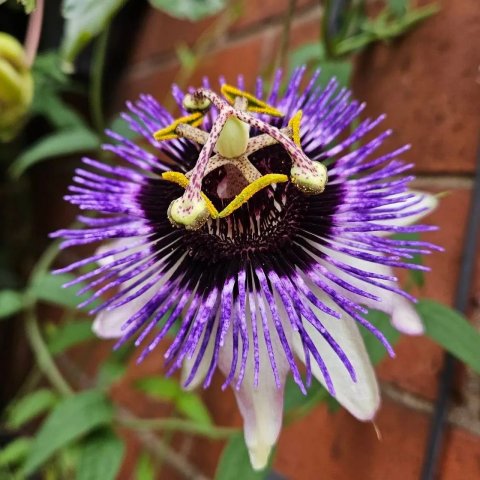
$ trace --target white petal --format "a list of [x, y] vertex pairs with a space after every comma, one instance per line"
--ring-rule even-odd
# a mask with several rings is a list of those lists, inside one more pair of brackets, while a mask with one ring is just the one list
[[[102, 244], [95, 250], [95, 255], [101, 255], [105, 254], [110, 251], [116, 249], [126, 248], [133, 243], [133, 239], [116, 239]], [[105, 266], [109, 264], [118, 259], [120, 255], [110, 255], [100, 259], [96, 262], [101, 266]], [[130, 254], [141, 249], [137, 248], [136, 249], [128, 252]]]
[[[369, 308], [380, 310], [390, 315], [392, 324], [400, 331], [406, 334], [413, 335], [420, 335], [425, 331], [421, 320], [409, 300], [398, 294], [367, 282], [359, 278], [349, 275], [338, 268], [327, 262], [320, 260], [321, 263], [338, 277], [356, 287], [379, 298], [379, 301], [372, 299], [350, 292], [335, 284], [325, 279], [325, 282], [331, 285], [346, 297]], [[353, 256], [334, 251], [325, 247], [321, 247], [325, 252], [333, 258], [360, 270], [388, 276], [394, 276], [393, 270], [388, 266], [363, 260]], [[398, 288], [397, 282], [381, 280], [375, 280], [379, 283], [389, 286]], [[317, 289], [320, 295], [321, 291]]]
[[[390, 226], [407, 226], [416, 223], [421, 219], [432, 212], [438, 205], [438, 200], [437, 196], [425, 192], [413, 191], [412, 190], [407, 193], [415, 194], [415, 200], [419, 200], [419, 202], [407, 209], [402, 215], [408, 212], [413, 212], [410, 215], [388, 220], [381, 220], [375, 221], [375, 223]], [[388, 204], [388, 208], [399, 206], [401, 206], [401, 203], [396, 203]], [[381, 236], [385, 236], [391, 234], [384, 232], [375, 232], [376, 235]], [[418, 213], [413, 213], [421, 209], [425, 209], [425, 211]], [[397, 196], [403, 196], [406, 194], [402, 193]], [[413, 198], [408, 202], [414, 202]]]
[[[92, 327], [93, 332], [100, 338], [119, 338], [126, 332], [120, 327], [130, 318], [146, 304], [152, 297], [155, 292], [153, 287], [135, 299], [124, 305], [111, 311], [105, 310], [99, 313], [94, 320]], [[130, 239], [119, 239], [103, 244], [96, 250], [96, 254], [103, 254], [113, 249], [127, 247], [134, 242]], [[125, 254], [120, 255], [111, 255], [101, 259], [97, 262], [101, 267], [109, 264]], [[140, 246], [127, 252], [130, 254], [140, 250]], [[132, 282], [132, 280], [124, 282], [123, 286], [128, 287]]]
[[191, 359], [187, 357], [183, 362], [181, 374], [181, 380], [182, 388], [186, 390], [193, 390], [199, 387], [204, 380], [208, 372], [212, 358], [215, 341], [215, 331], [212, 333], [202, 358], [195, 374], [193, 378], [188, 385], [184, 386], [189, 377], [202, 344], [205, 332], [200, 341], [199, 341], [194, 354]]
[[267, 466], [269, 457], [273, 447], [276, 442], [280, 432], [282, 424], [283, 407], [284, 383], [281, 388], [277, 388], [275, 384], [267, 384], [264, 379], [261, 379], [261, 386], [256, 391], [252, 385], [243, 384], [239, 391], [235, 391], [236, 399], [241, 413], [244, 419], [244, 433], [252, 467], [256, 470], [262, 470]]
[[[120, 338], [126, 331], [121, 328], [125, 322], [141, 309], [152, 297], [156, 290], [152, 288], [128, 303], [110, 311], [104, 310], [97, 315], [92, 325], [92, 329], [95, 334], [101, 338]], [[128, 282], [125, 282], [124, 286], [128, 286]]]
[[[348, 283], [378, 297], [380, 301], [366, 298], [343, 289], [335, 284], [335, 288], [341, 290], [343, 295], [367, 307], [380, 310], [390, 315], [392, 324], [401, 332], [411, 335], [421, 335], [424, 331], [424, 327], [418, 315], [409, 300], [398, 294], [373, 285], [355, 277], [349, 275], [337, 268], [326, 262], [319, 261], [326, 267]], [[406, 226], [416, 222], [433, 211], [438, 206], [438, 200], [436, 196], [424, 192], [414, 191], [408, 191], [416, 195], [420, 202], [406, 210], [412, 212], [425, 208], [424, 212], [400, 218], [375, 222], [387, 225]], [[394, 271], [388, 266], [363, 260], [322, 247], [330, 256], [360, 270], [394, 277]], [[379, 280], [379, 282], [389, 286], [398, 287], [397, 282], [383, 281]], [[386, 232], [373, 232], [378, 236], [386, 236]], [[388, 206], [395, 206], [395, 203]]]
[[[275, 329], [269, 320], [272, 344], [281, 385], [278, 388], [275, 382], [263, 336], [261, 322], [257, 321], [259, 344], [260, 367], [259, 369], [258, 388], [254, 388], [254, 367], [253, 344], [250, 330], [250, 346], [245, 374], [241, 387], [237, 391], [235, 387], [236, 379], [231, 383], [233, 388], [238, 405], [244, 421], [244, 435], [252, 466], [256, 470], [264, 469], [267, 465], [271, 451], [277, 440], [282, 426], [284, 389], [285, 381], [289, 368], [283, 349], [276, 338]], [[230, 330], [226, 336], [224, 346], [220, 352], [219, 361], [219, 366], [225, 376], [229, 375], [232, 358], [232, 335]], [[236, 378], [239, 371], [240, 362], [238, 362]], [[247, 318], [248, 325], [251, 319]]]
[[424, 326], [420, 318], [413, 306], [411, 302], [404, 298], [394, 294], [392, 295], [391, 322], [397, 330], [408, 335], [420, 335], [424, 333]]
[[[356, 418], [363, 421], [368, 421], [373, 419], [380, 405], [380, 395], [377, 380], [362, 338], [355, 322], [351, 317], [345, 314], [339, 319], [324, 314], [314, 307], [312, 307], [327, 330], [343, 350], [355, 369], [356, 377], [356, 382], [353, 381], [345, 366], [321, 335], [312, 325], [305, 321], [305, 328], [325, 363], [334, 385], [336, 399], [343, 406]], [[299, 334], [295, 333], [293, 341], [296, 353], [301, 360], [305, 361], [304, 352]], [[326, 382], [316, 362], [312, 358], [311, 365], [314, 376], [325, 386]], [[333, 302], [327, 298], [321, 297], [322, 301], [332, 308], [334, 308]]]

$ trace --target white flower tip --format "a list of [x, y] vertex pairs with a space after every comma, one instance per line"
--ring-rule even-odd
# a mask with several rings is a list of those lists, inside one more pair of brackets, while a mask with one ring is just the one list
[[[375, 390], [366, 395], [363, 391], [364, 396], [358, 395], [356, 401], [343, 401], [345, 408], [358, 420], [364, 422], [369, 422], [374, 420], [381, 404], [381, 398], [378, 390]], [[358, 390], [358, 387], [354, 387], [354, 390]]]
[[124, 318], [120, 318], [115, 314], [108, 312], [102, 312], [97, 315], [94, 321], [92, 326], [92, 330], [97, 337], [105, 339], [110, 339], [122, 337], [123, 333], [121, 327], [123, 324]]
[[251, 464], [254, 470], [258, 471], [263, 469], [267, 466], [271, 451], [272, 451], [273, 445], [263, 442], [257, 442], [254, 444], [247, 445], [249, 453]]
[[391, 318], [391, 322], [394, 327], [401, 332], [408, 335], [422, 335], [424, 332], [424, 326], [419, 316], [411, 304], [406, 301], [401, 301], [399, 305], [394, 310]]

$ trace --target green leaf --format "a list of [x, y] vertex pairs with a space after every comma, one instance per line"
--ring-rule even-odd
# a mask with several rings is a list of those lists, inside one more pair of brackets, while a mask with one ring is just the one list
[[128, 359], [135, 350], [134, 344], [126, 344], [120, 348], [111, 352], [109, 357], [101, 366], [97, 374], [96, 383], [98, 387], [103, 389], [107, 388], [121, 378], [126, 371]]
[[327, 391], [316, 381], [312, 379], [312, 386], [307, 391], [306, 395], [303, 394], [295, 382], [292, 377], [288, 377], [285, 385], [284, 400], [284, 408], [285, 414], [290, 414], [294, 411], [300, 412], [305, 412], [309, 410], [319, 403], [326, 400], [329, 395]]
[[292, 52], [289, 59], [291, 71], [300, 66], [305, 65], [318, 65], [325, 57], [325, 49], [323, 45], [319, 42], [310, 43], [304, 44]]
[[422, 300], [415, 306], [424, 323], [427, 335], [436, 342], [475, 371], [480, 374], [480, 334], [468, 321], [463, 315], [449, 307], [432, 300]]
[[114, 118], [109, 127], [109, 129], [115, 132], [125, 138], [131, 140], [133, 140], [139, 137], [138, 133], [131, 129], [127, 121], [120, 116]]
[[77, 473], [77, 480], [115, 480], [120, 469], [125, 451], [125, 445], [115, 434], [112, 430], [108, 429], [94, 433], [86, 439], [80, 454], [80, 458]]
[[200, 397], [196, 394], [192, 392], [183, 392], [183, 390], [176, 400], [175, 405], [180, 414], [200, 424], [209, 426], [214, 424], [207, 408]]
[[215, 480], [236, 480], [240, 479], [245, 480], [262, 480], [267, 478], [268, 473], [268, 469], [261, 471], [254, 471], [251, 466], [248, 451], [244, 439], [243, 434], [239, 434], [231, 437], [230, 439], [224, 448], [215, 474]]
[[65, 399], [57, 405], [42, 425], [33, 442], [32, 447], [27, 457], [23, 470], [23, 475], [29, 475], [39, 468], [45, 462], [60, 449], [68, 445], [98, 427], [112, 422], [113, 416], [113, 408], [104, 395], [98, 391], [85, 391]]
[[75, 110], [63, 101], [56, 91], [52, 89], [43, 89], [43, 91], [38, 92], [36, 91], [32, 105], [31, 110], [34, 114], [42, 115], [47, 118], [54, 128], [65, 131], [69, 131], [72, 129], [83, 128], [87, 128], [84, 121]]
[[82, 89], [81, 85], [76, 85], [69, 76], [65, 75], [60, 68], [61, 62], [60, 58], [57, 52], [46, 52], [38, 55], [33, 66], [33, 72], [35, 84], [33, 101], [30, 110], [33, 115], [41, 115], [47, 118], [47, 119], [55, 129], [63, 129], [85, 127], [85, 122], [78, 112], [64, 101], [60, 95], [64, 92], [73, 92], [80, 93]]
[[107, 27], [111, 19], [115, 14], [126, 2], [126, 0], [63, 0], [62, 11], [65, 21], [65, 28], [61, 46], [61, 54], [64, 62], [66, 70], [71, 70], [73, 61], [83, 48], [97, 35]]
[[226, 0], [156, 0], [150, 0], [150, 4], [154, 7], [176, 18], [185, 19], [192, 21], [197, 21], [217, 13], [224, 8], [227, 2]]
[[35, 10], [36, 6], [36, 0], [16, 0], [24, 6], [25, 12], [26, 14], [30, 14], [31, 13]]
[[321, 74], [318, 80], [319, 85], [324, 86], [329, 82], [332, 77], [335, 77], [338, 81], [341, 87], [349, 86], [353, 70], [353, 62], [346, 60], [339, 60], [337, 61], [321, 61], [318, 65], [321, 69]]
[[142, 391], [151, 397], [163, 401], [173, 403], [179, 412], [186, 417], [194, 421], [204, 425], [212, 425], [212, 420], [208, 410], [199, 396], [193, 392], [184, 391], [178, 382], [172, 378], [152, 377], [146, 377], [136, 381], [135, 385], [137, 389]]
[[410, 1], [408, 0], [387, 0], [387, 3], [390, 10], [395, 16], [400, 17], [406, 14]]
[[[75, 321], [62, 325], [58, 328], [55, 329], [48, 339], [48, 348], [53, 355], [58, 355], [63, 352], [74, 346], [92, 339], [96, 338], [92, 330], [92, 323], [89, 319], [82, 321]], [[78, 297], [74, 298], [78, 301]]]
[[12, 405], [7, 414], [8, 422], [8, 426], [14, 429], [21, 427], [34, 418], [49, 410], [54, 406], [58, 399], [56, 395], [51, 390], [45, 389], [40, 389], [27, 395]]
[[22, 310], [23, 304], [23, 295], [20, 293], [13, 290], [2, 290], [0, 293], [0, 319], [6, 318]]
[[135, 474], [134, 476], [135, 480], [155, 480], [155, 471], [154, 466], [151, 459], [149, 455], [143, 452], [137, 463], [135, 470]]
[[[392, 346], [397, 342], [400, 337], [400, 333], [391, 325], [389, 316], [383, 312], [375, 310], [369, 310], [368, 314], [365, 317], [368, 321], [383, 333]], [[379, 340], [370, 332], [366, 328], [361, 328], [360, 330], [368, 353], [373, 364], [376, 365], [387, 355], [385, 348]]]
[[80, 127], [78, 128], [67, 129], [55, 132], [43, 138], [24, 151], [14, 162], [11, 167], [11, 173], [16, 179], [20, 176], [29, 168], [35, 164], [53, 157], [68, 155], [80, 152], [85, 152], [97, 149], [100, 145], [100, 139], [96, 134], [86, 127]]
[[171, 378], [164, 378], [155, 376], [153, 377], [147, 377], [140, 379], [135, 382], [135, 387], [150, 396], [158, 400], [169, 401], [175, 401], [178, 396], [182, 394], [181, 388], [177, 381]]
[[126, 365], [114, 360], [110, 359], [103, 363], [100, 368], [98, 374], [97, 381], [96, 383], [98, 387], [103, 389], [107, 388], [122, 378], [126, 370]]
[[324, 86], [329, 82], [332, 77], [336, 77], [341, 86], [348, 86], [349, 84], [353, 69], [353, 65], [351, 61], [345, 60], [327, 60], [325, 57], [325, 48], [321, 43], [317, 42], [303, 45], [293, 52], [290, 57], [290, 70], [303, 65], [307, 65], [313, 68], [321, 68], [321, 74], [317, 82], [320, 86]]
[[[73, 275], [67, 274], [54, 275], [50, 273], [46, 273], [40, 277], [37, 277], [34, 281], [29, 292], [39, 300], [71, 309], [75, 309], [79, 303], [89, 298], [90, 294], [88, 292], [77, 297], [76, 293], [83, 285], [81, 284], [67, 288], [62, 287], [64, 284], [75, 278]], [[87, 308], [93, 308], [99, 302], [93, 302]]]
[[27, 454], [30, 448], [32, 442], [30, 438], [21, 437], [14, 440], [8, 444], [0, 450], [0, 467], [13, 466], [21, 463]]
[[181, 43], [176, 46], [176, 54], [182, 68], [187, 71], [193, 71], [196, 66], [198, 62], [197, 56], [196, 56], [194, 51], [185, 43]]

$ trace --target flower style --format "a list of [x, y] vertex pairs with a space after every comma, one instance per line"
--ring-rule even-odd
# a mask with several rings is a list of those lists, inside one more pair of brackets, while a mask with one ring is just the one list
[[[282, 74], [278, 73], [269, 94], [264, 98], [262, 79], [257, 80], [255, 96], [245, 92], [242, 77], [235, 88], [222, 82], [218, 95], [205, 79], [202, 87], [185, 94], [175, 86], [172, 92], [183, 114], [176, 120], [149, 95], [142, 95], [124, 116], [131, 129], [150, 142], [145, 148], [111, 131], [106, 132], [116, 143], [103, 146], [130, 165], [116, 167], [86, 157], [83, 161], [89, 168], [78, 168], [67, 201], [99, 215], [78, 217], [86, 228], [58, 231], [53, 236], [63, 238], [62, 248], [104, 241], [95, 254], [58, 271], [69, 272], [92, 264], [96, 265], [68, 284], [87, 283], [80, 291], [95, 290], [84, 306], [110, 292], [109, 298], [93, 310], [95, 332], [102, 337], [119, 337], [118, 346], [135, 337], [135, 346], [144, 345], [139, 362], [161, 342], [175, 323], [179, 328], [165, 354], [170, 373], [182, 367], [184, 388], [208, 387], [218, 366], [226, 378], [222, 388], [232, 385], [244, 422], [245, 437], [253, 468], [262, 469], [281, 429], [284, 385], [289, 371], [302, 392], [315, 376], [358, 420], [372, 420], [380, 404], [378, 385], [358, 327], [370, 330], [393, 357], [393, 351], [383, 334], [363, 317], [369, 307], [388, 313], [395, 328], [407, 334], [420, 334], [424, 329], [412, 305], [413, 298], [399, 288], [391, 267], [427, 270], [423, 266], [407, 263], [413, 255], [439, 248], [427, 242], [388, 238], [389, 234], [431, 231], [435, 227], [411, 224], [436, 207], [435, 197], [407, 189], [413, 177], [402, 175], [413, 166], [397, 159], [410, 147], [405, 146], [384, 155], [372, 156], [392, 131], [359, 144], [385, 118], [366, 119], [351, 127], [365, 106], [353, 99], [333, 78], [324, 89], [317, 86], [318, 71], [303, 92], [300, 88], [305, 68], [295, 70], [285, 92], [281, 93]], [[305, 363], [305, 380], [297, 363]]]

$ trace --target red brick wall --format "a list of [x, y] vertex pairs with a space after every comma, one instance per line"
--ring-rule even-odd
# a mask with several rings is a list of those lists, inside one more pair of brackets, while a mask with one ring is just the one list
[[[368, 102], [367, 114], [388, 113], [387, 124], [395, 129], [393, 144], [413, 143], [413, 148], [407, 158], [416, 163], [417, 187], [435, 192], [449, 191], [438, 210], [427, 220], [441, 227], [428, 238], [446, 248], [446, 253], [432, 255], [427, 260], [432, 269], [421, 295], [452, 304], [458, 274], [472, 182], [475, 155], [480, 129], [480, 73], [480, 11], [478, 0], [443, 0], [442, 12], [391, 46], [375, 46], [357, 59], [353, 86], [356, 96]], [[379, 480], [414, 479], [419, 477], [442, 358], [442, 350], [426, 338], [403, 338], [396, 348], [397, 359], [385, 361], [378, 369], [384, 393], [384, 404], [376, 422], [382, 434], [382, 441], [378, 441], [372, 425], [359, 423], [345, 412], [329, 415], [324, 407], [319, 408], [299, 422], [285, 428], [280, 438], [275, 468], [290, 479]], [[241, 19], [234, 22], [212, 47], [190, 81], [195, 85], [204, 74], [215, 78], [221, 74], [232, 80], [242, 72], [250, 85], [256, 73], [265, 72], [277, 49], [287, 0], [246, 1]], [[119, 83], [118, 104], [143, 92], [151, 93], [160, 99], [168, 98], [169, 86], [180, 70], [174, 49], [181, 43], [190, 45], [219, 19], [210, 19], [197, 24], [175, 20], [152, 10], [146, 19], [135, 46], [129, 69]], [[440, 480], [480, 479], [480, 378], [460, 367], [454, 406], [450, 413], [447, 433], [442, 454]], [[318, 1], [300, 0], [293, 25], [291, 47], [318, 39], [321, 13]], [[221, 393], [217, 384], [204, 395], [221, 425], [241, 424], [230, 392]], [[202, 440], [191, 445], [191, 459], [205, 474], [212, 475], [221, 447], [220, 443]], [[131, 374], [135, 376], [158, 371], [159, 355]], [[480, 313], [472, 300], [472, 320], [480, 325]], [[119, 389], [118, 397], [135, 404], [129, 393]], [[476, 292], [480, 291], [480, 262], [477, 262]], [[129, 466], [135, 455], [135, 447], [129, 453]], [[127, 464], [124, 478], [129, 478]]]

